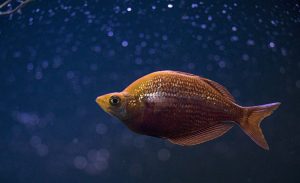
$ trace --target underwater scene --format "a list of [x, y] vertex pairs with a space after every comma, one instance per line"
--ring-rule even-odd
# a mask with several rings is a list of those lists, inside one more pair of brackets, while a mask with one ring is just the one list
[[[203, 182], [258, 183], [300, 183], [300, 84], [300, 1], [269, 0], [263, 1], [156, 0], [50, 0], [0, 0], [0, 183], [136, 183], [199, 183]], [[192, 131], [187, 127], [191, 127], [200, 120], [214, 122], [213, 130]], [[231, 111], [236, 118], [230, 118], [219, 111]], [[124, 107], [124, 101], [135, 106], [134, 110]], [[155, 84], [149, 84], [151, 79], [156, 77]], [[132, 126], [133, 122], [144, 126]], [[257, 106], [245, 108], [239, 106]]]

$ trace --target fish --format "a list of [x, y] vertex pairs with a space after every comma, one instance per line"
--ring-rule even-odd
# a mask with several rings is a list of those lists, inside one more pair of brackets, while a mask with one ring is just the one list
[[102, 95], [96, 98], [96, 102], [104, 111], [120, 120], [131, 130], [139, 134], [151, 136], [169, 140], [172, 143], [184, 146], [190, 146], [200, 144], [218, 138], [230, 130], [234, 125], [238, 125], [257, 145], [266, 150], [269, 150], [269, 146], [260, 127], [261, 121], [275, 111], [281, 103], [277, 102], [263, 105], [244, 107], [237, 104], [234, 98], [226, 88], [218, 83], [209, 79], [196, 75], [179, 71], [164, 70], [151, 73], [144, 76], [138, 79], [132, 83], [121, 92], [115, 92]]

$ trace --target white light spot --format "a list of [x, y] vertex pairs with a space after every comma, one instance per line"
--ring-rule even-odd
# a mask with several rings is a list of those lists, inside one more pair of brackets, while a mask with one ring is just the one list
[[129, 7], [127, 9], [128, 12], [132, 11], [132, 9], [133, 8]]
[[233, 26], [232, 29], [232, 31], [237, 31], [237, 27]]
[[168, 4], [168, 8], [173, 8], [173, 5], [172, 4]]
[[193, 8], [197, 8], [198, 6], [198, 4], [194, 3], [190, 6]]
[[128, 42], [124, 40], [123, 42], [122, 40], [122, 45], [123, 47], [127, 47], [128, 46]]
[[274, 42], [270, 42], [269, 45], [270, 48], [274, 48], [276, 46]]
[[201, 24], [201, 28], [204, 29], [208, 28], [207, 27], [206, 24]]
[[31, 63], [28, 63], [27, 65], [27, 69], [28, 71], [32, 71], [34, 67], [35, 66]]
[[233, 36], [229, 39], [233, 42], [235, 42], [239, 40], [238, 36]]
[[115, 34], [111, 31], [110, 31], [106, 34], [110, 37], [111, 37]]
[[212, 21], [213, 17], [212, 19], [212, 16], [208, 16], [208, 21]]

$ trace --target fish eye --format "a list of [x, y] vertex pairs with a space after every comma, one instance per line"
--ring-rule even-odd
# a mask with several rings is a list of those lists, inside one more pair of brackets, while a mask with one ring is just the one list
[[109, 100], [109, 102], [112, 106], [116, 106], [120, 104], [121, 100], [120, 97], [116, 96], [111, 96]]

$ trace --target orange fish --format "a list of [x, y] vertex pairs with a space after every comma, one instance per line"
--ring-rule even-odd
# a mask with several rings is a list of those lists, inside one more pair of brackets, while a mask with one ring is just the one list
[[221, 136], [232, 128], [236, 124], [258, 145], [267, 151], [269, 147], [260, 128], [260, 122], [280, 106], [279, 102], [263, 105], [247, 107], [243, 107], [236, 104], [232, 95], [228, 92], [226, 88], [215, 82], [205, 78], [191, 74], [175, 71], [159, 71], [148, 74], [137, 80], [131, 84], [121, 92], [111, 93], [97, 97], [96, 101], [103, 110], [124, 122], [133, 131], [141, 134], [168, 139], [171, 143], [187, 146], [199, 144], [216, 138]]

